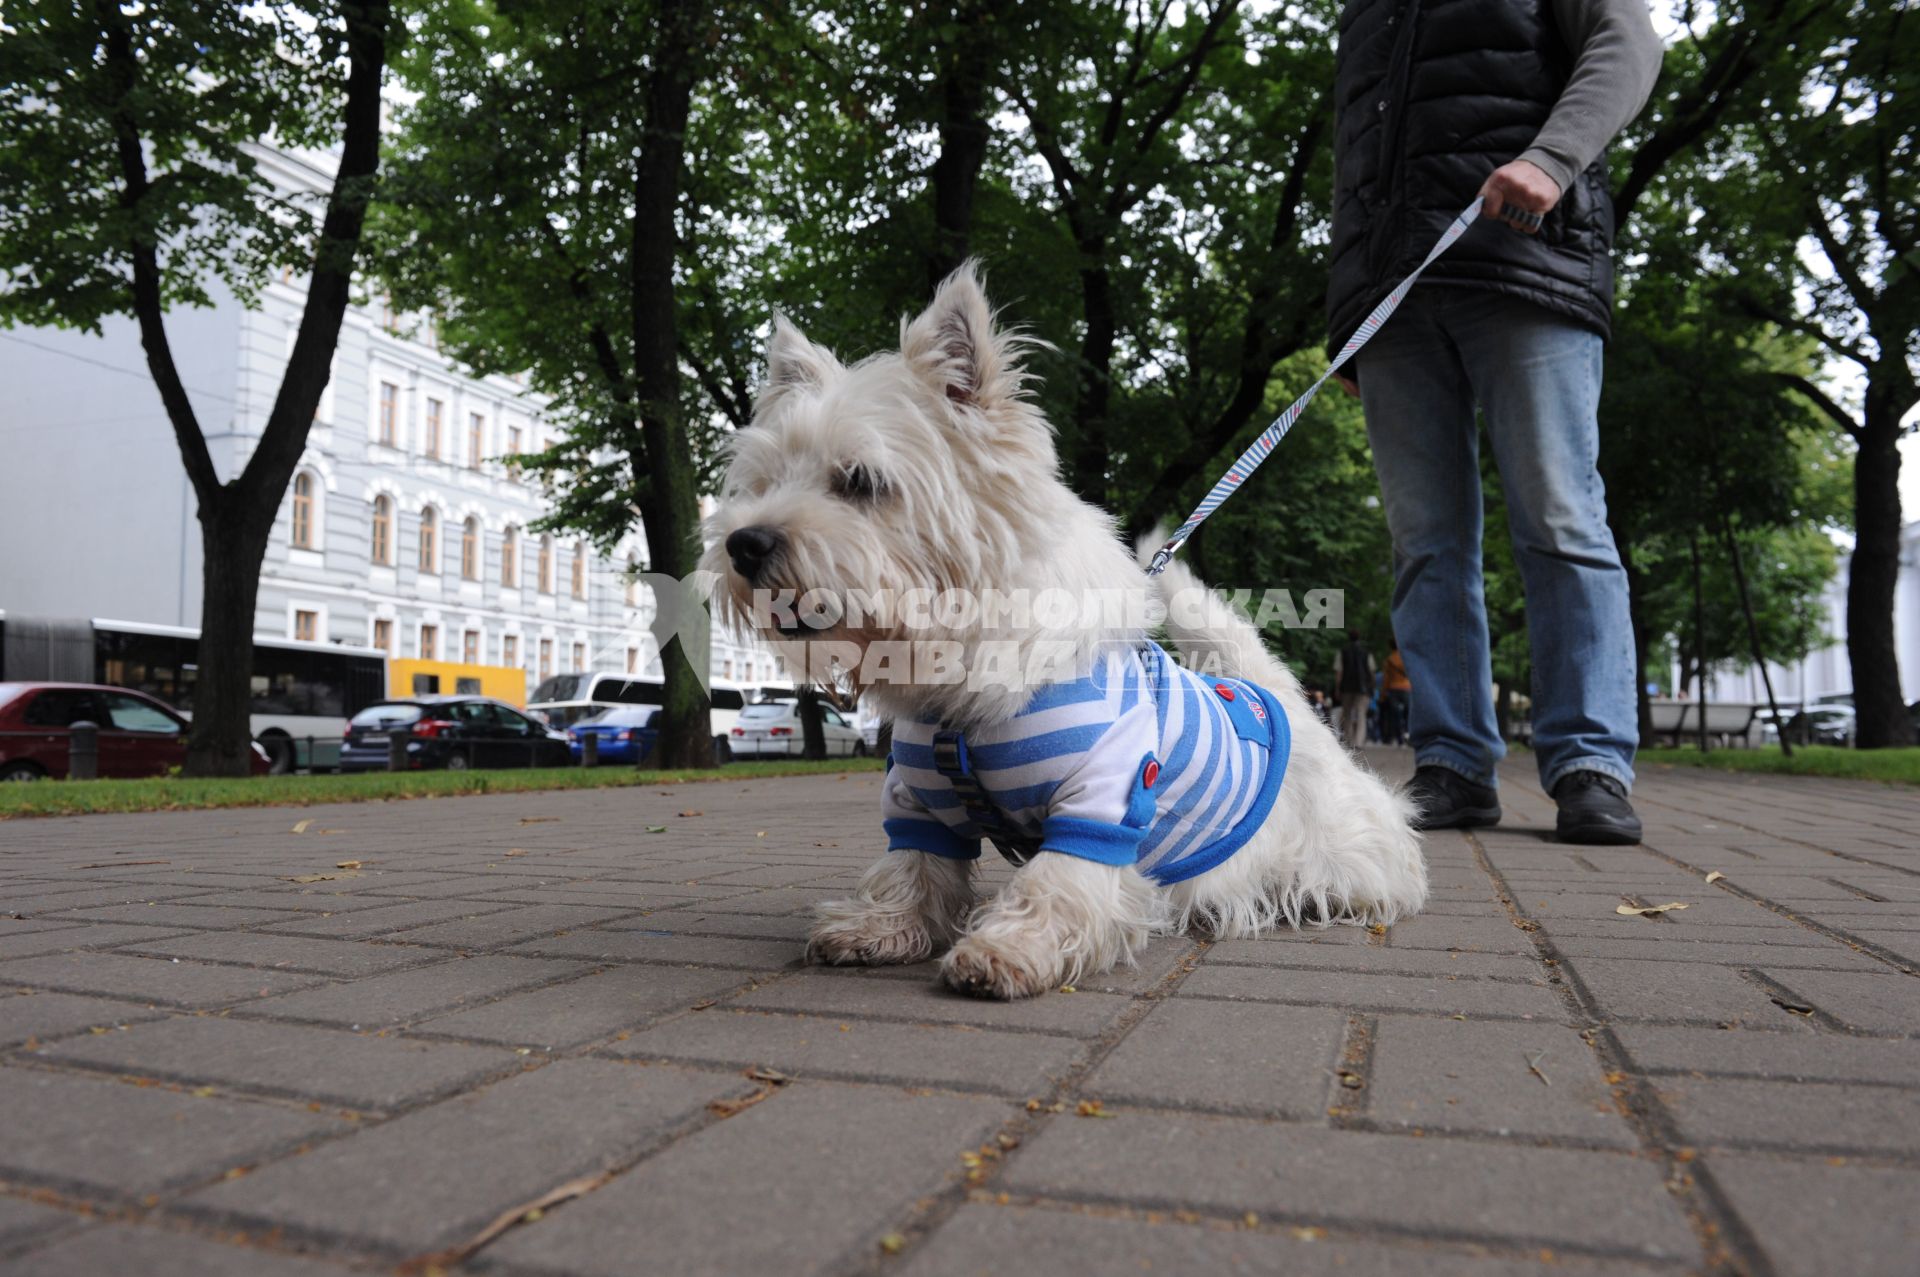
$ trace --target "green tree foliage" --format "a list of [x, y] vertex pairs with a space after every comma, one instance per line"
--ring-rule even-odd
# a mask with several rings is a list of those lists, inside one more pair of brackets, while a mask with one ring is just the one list
[[[736, 164], [749, 155], [768, 100], [754, 96], [761, 71], [742, 47], [743, 9], [583, 0], [534, 5], [447, 0], [425, 8], [402, 76], [416, 96], [398, 115], [389, 198], [377, 231], [396, 300], [441, 314], [446, 347], [475, 369], [524, 372], [562, 433], [553, 446], [521, 463], [545, 476], [555, 505], [545, 526], [578, 529], [609, 549], [638, 521], [646, 533], [649, 572], [684, 578], [697, 564], [701, 457], [712, 455], [715, 410], [743, 423], [750, 391], [731, 309], [718, 299], [711, 251], [724, 262]], [[711, 761], [707, 699], [698, 677], [709, 657], [674, 638], [661, 653], [665, 676], [661, 760], [670, 767]], [[762, 48], [777, 47], [777, 29], [761, 27]]]
[[1688, 273], [1713, 288], [1716, 306], [1737, 310], [1801, 338], [1865, 383], [1856, 402], [1805, 366], [1781, 366], [1775, 374], [1802, 397], [1855, 456], [1850, 516], [1856, 539], [1849, 570], [1847, 631], [1861, 746], [1875, 747], [1911, 743], [1894, 648], [1893, 605], [1899, 570], [1899, 444], [1905, 418], [1920, 401], [1920, 72], [1920, 16], [1911, 4], [1874, 0], [1779, 1], [1792, 38], [1756, 72], [1740, 106], [1700, 147], [1695, 181], [1699, 207], [1712, 212], [1687, 233], [1697, 246]]
[[[889, 9], [824, 1], [711, 18], [705, 67], [692, 93], [675, 227], [680, 421], [703, 467], [724, 431], [748, 424], [765, 320], [776, 308], [850, 359], [893, 344], [900, 315], [923, 304], [931, 283], [965, 253], [982, 257], [1003, 316], [1049, 344], [1035, 365], [1071, 481], [1136, 533], [1180, 517], [1230, 459], [1317, 371], [1331, 178], [1331, 74], [1338, 0], [1259, 9], [1239, 2], [928, 0]], [[643, 78], [650, 63], [647, 19], [580, 2], [503, 16], [467, 2], [434, 8], [432, 49], [408, 70], [423, 95], [406, 116], [404, 224], [416, 235], [400, 273], [420, 299], [440, 289], [454, 348], [483, 367], [525, 367], [559, 405], [569, 435], [542, 459], [558, 501], [553, 521], [611, 542], [655, 497], [606, 423], [618, 416], [591, 333], [597, 321], [618, 348], [628, 296], [623, 191], [638, 97], [616, 68]], [[1768, 655], [1790, 658], [1806, 637], [1796, 621], [1819, 588], [1817, 552], [1765, 538], [1835, 521], [1831, 501], [1801, 490], [1816, 449], [1799, 443], [1810, 417], [1781, 372], [1815, 373], [1808, 348], [1772, 341], [1723, 297], [1690, 287], [1714, 252], [1697, 210], [1713, 205], [1729, 127], [1759, 110], [1781, 65], [1805, 54], [1836, 0], [1751, 0], [1725, 5], [1673, 51], [1654, 106], [1616, 155], [1628, 296], [1609, 379], [1605, 433], [1622, 543], [1634, 559], [1644, 647], [1663, 646], [1685, 619], [1661, 607], [1688, 512], [1715, 517], [1713, 564], [1727, 528], [1749, 552]], [[1203, 574], [1231, 587], [1344, 588], [1347, 617], [1384, 648], [1392, 562], [1356, 403], [1328, 396], [1189, 550]], [[1499, 683], [1527, 686], [1525, 601], [1506, 541], [1496, 477], [1489, 475], [1488, 594]], [[1295, 630], [1273, 637], [1307, 679], [1323, 678], [1338, 636]], [[1745, 659], [1710, 636], [1710, 663]], [[1728, 385], [1702, 386], [1699, 368], [1726, 369]], [[525, 229], [546, 208], [561, 221]]]
[[[196, 495], [205, 554], [200, 668], [187, 764], [190, 774], [246, 774], [250, 766], [252, 638], [259, 575], [267, 540], [328, 379], [378, 161], [379, 98], [390, 36], [387, 4], [354, 0], [269, 5], [73, 3], [69, 0], [19, 0], [0, 17], [0, 322], [98, 330], [107, 315], [132, 315]], [[235, 478], [224, 479], [173, 359], [164, 314], [173, 305], [210, 305], [220, 287], [246, 301], [283, 266], [310, 274], [307, 302], [277, 397], [251, 456]], [[275, 189], [259, 169], [253, 147], [268, 135], [285, 145], [338, 148], [334, 189], [320, 202]]]

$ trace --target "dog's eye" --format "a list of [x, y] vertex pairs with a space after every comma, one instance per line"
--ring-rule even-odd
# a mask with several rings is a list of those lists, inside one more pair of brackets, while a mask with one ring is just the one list
[[833, 493], [843, 499], [856, 502], [872, 502], [884, 493], [885, 485], [878, 475], [863, 465], [849, 465], [835, 472], [831, 484]]

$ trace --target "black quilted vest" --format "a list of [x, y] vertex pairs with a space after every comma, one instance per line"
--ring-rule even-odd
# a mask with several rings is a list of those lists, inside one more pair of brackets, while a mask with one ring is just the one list
[[[1336, 63], [1336, 178], [1328, 301], [1331, 339], [1337, 348], [1402, 277], [1412, 270], [1493, 170], [1517, 157], [1535, 139], [1566, 83], [1573, 61], [1552, 16], [1552, 0], [1349, 0], [1342, 13]], [[1613, 219], [1604, 155], [1575, 179], [1536, 236], [1523, 235], [1489, 219], [1479, 222], [1421, 278], [1431, 284], [1490, 290], [1523, 298], [1609, 336], [1613, 285]]]

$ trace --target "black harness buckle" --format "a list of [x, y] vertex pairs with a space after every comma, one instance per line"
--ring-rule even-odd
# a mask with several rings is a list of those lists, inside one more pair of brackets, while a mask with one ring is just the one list
[[995, 847], [1008, 862], [1017, 867], [1027, 864], [1040, 850], [1040, 840], [1017, 830], [1007, 821], [973, 774], [966, 742], [961, 732], [948, 730], [935, 733], [932, 746], [935, 769], [947, 780], [966, 811], [969, 820]]

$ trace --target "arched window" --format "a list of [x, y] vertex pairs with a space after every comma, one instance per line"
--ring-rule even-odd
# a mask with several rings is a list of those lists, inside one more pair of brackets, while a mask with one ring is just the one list
[[382, 495], [375, 498], [373, 503], [370, 558], [374, 564], [391, 565], [393, 540], [393, 502], [389, 497]]
[[480, 524], [477, 516], [469, 516], [464, 523], [461, 546], [461, 574], [463, 579], [473, 581], [480, 580]]
[[503, 534], [501, 569], [501, 584], [503, 588], [512, 589], [518, 588], [517, 568], [517, 554], [520, 535], [517, 527], [509, 525]]
[[299, 473], [294, 479], [292, 489], [291, 532], [291, 543], [294, 548], [306, 550], [314, 549], [314, 479], [309, 473]]
[[570, 585], [572, 598], [584, 600], [586, 596], [586, 577], [587, 547], [585, 541], [575, 542], [571, 568], [571, 578]]
[[438, 512], [430, 505], [421, 511], [419, 542], [419, 571], [426, 574], [437, 574], [439, 570], [438, 549]]
[[537, 586], [540, 593], [549, 594], [554, 593], [554, 544], [552, 535], [544, 535], [540, 543]]

